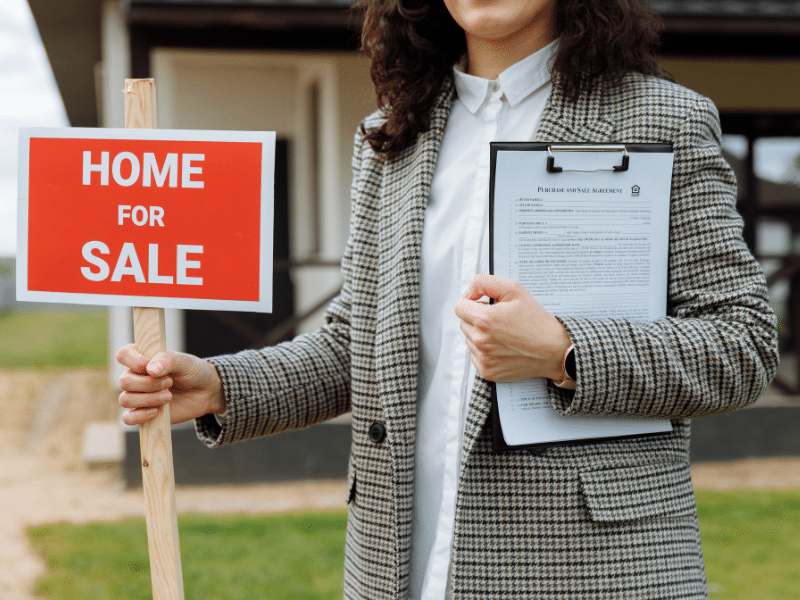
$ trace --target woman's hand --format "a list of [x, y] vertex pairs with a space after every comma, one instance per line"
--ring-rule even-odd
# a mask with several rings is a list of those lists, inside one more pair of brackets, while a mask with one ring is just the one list
[[227, 410], [220, 377], [212, 364], [192, 355], [167, 351], [156, 354], [149, 362], [131, 344], [120, 349], [116, 354], [117, 361], [130, 369], [119, 378], [119, 384], [123, 391], [119, 397], [120, 406], [130, 409], [121, 416], [126, 425], [140, 425], [153, 419], [161, 406], [169, 403], [171, 423], [178, 423], [209, 414], [221, 414]]
[[[562, 359], [571, 342], [569, 335], [559, 320], [552, 315], [517, 282], [488, 275], [477, 275], [456, 307], [456, 314], [461, 320], [461, 329], [466, 337], [466, 343], [472, 354], [472, 362], [480, 374], [489, 381], [500, 382], [514, 382], [536, 377], [543, 377], [558, 380], [563, 380]], [[497, 301], [492, 305], [476, 301], [485, 295]]]

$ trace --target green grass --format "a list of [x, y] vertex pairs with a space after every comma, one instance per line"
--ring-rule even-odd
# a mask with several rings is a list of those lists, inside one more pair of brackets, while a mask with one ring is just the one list
[[700, 491], [696, 492], [710, 600], [764, 599], [769, 600], [800, 600], [800, 491], [748, 490], [732, 492]]
[[[263, 599], [275, 600], [324, 599], [341, 598], [344, 536], [346, 512], [333, 512], [272, 515], [239, 515], [222, 517], [207, 515], [183, 516], [179, 518], [185, 597], [192, 600]], [[786, 491], [765, 491], [697, 492], [698, 508], [711, 600], [799, 600], [800, 592], [800, 490]], [[82, 525], [59, 524], [29, 528], [29, 539], [48, 565], [48, 573], [39, 580], [34, 593], [50, 600], [122, 600], [151, 598], [151, 588], [145, 526], [142, 520], [128, 520], [115, 523]]]
[[73, 311], [39, 310], [0, 313], [0, 368], [80, 367], [89, 366], [103, 366], [107, 365], [108, 314], [102, 310], [83, 310]]
[[[288, 600], [341, 598], [344, 540], [346, 513], [339, 511], [301, 514], [220, 516], [196, 515], [179, 517], [179, 529], [185, 597], [194, 600], [257, 599]], [[28, 532], [31, 543], [44, 558], [48, 568], [47, 574], [38, 581], [33, 594], [52, 600], [110, 600], [147, 599], [152, 597], [144, 520], [126, 520], [114, 523], [98, 523], [79, 526], [64, 523], [30, 528]]]

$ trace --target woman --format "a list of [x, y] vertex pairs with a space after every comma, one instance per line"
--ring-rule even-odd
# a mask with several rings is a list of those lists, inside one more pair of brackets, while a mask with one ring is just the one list
[[[772, 377], [777, 361], [774, 323], [762, 273], [742, 242], [733, 175], [720, 154], [718, 117], [711, 102], [658, 76], [655, 17], [637, 0], [448, 0], [440, 2], [378, 0], [367, 3], [363, 42], [383, 109], [365, 120], [355, 139], [351, 233], [343, 260], [344, 290], [328, 309], [326, 326], [284, 345], [205, 361], [187, 355], [164, 352], [149, 362], [128, 346], [117, 357], [131, 369], [121, 379], [125, 423], [136, 424], [152, 418], [160, 405], [171, 401], [173, 422], [196, 418], [200, 436], [210, 447], [308, 425], [353, 411], [344, 597], [369, 599], [516, 598], [706, 598], [706, 584], [688, 462], [689, 418], [732, 410], [753, 402]], [[675, 154], [672, 188], [668, 317], [651, 324], [552, 316], [518, 284], [486, 275], [488, 141], [534, 139], [550, 142], [672, 142]], [[491, 451], [490, 381], [514, 381], [546, 376], [553, 407], [565, 414], [651, 415], [673, 419], [674, 431], [663, 435], [553, 447], [540, 454]], [[565, 379], [563, 361], [568, 347], [574, 346], [575, 382]], [[485, 295], [498, 300], [490, 306], [477, 301]]]

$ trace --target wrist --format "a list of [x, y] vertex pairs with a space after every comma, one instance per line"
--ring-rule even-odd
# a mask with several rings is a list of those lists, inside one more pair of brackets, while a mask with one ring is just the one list
[[212, 363], [206, 363], [210, 366], [211, 372], [212, 383], [209, 390], [210, 396], [210, 414], [221, 415], [227, 412], [227, 404], [221, 379], [215, 365]]
[[554, 381], [561, 381], [564, 377], [564, 359], [567, 352], [573, 345], [570, 335], [559, 320], [555, 319], [559, 327], [558, 335], [553, 337], [558, 341], [552, 346], [550, 366], [548, 378]]

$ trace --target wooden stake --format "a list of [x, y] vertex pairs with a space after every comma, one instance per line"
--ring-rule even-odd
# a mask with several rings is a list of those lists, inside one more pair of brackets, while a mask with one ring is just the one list
[[[177, 523], [169, 406], [163, 406], [154, 420], [140, 427], [140, 441], [145, 508], [152, 583], [153, 600], [183, 600], [184, 595]], [[125, 128], [157, 128], [155, 84], [153, 79], [128, 79], [124, 89], [125, 106]], [[139, 352], [149, 358], [166, 349], [164, 314], [164, 308], [142, 308], [133, 308], [134, 324], [134, 343]]]

